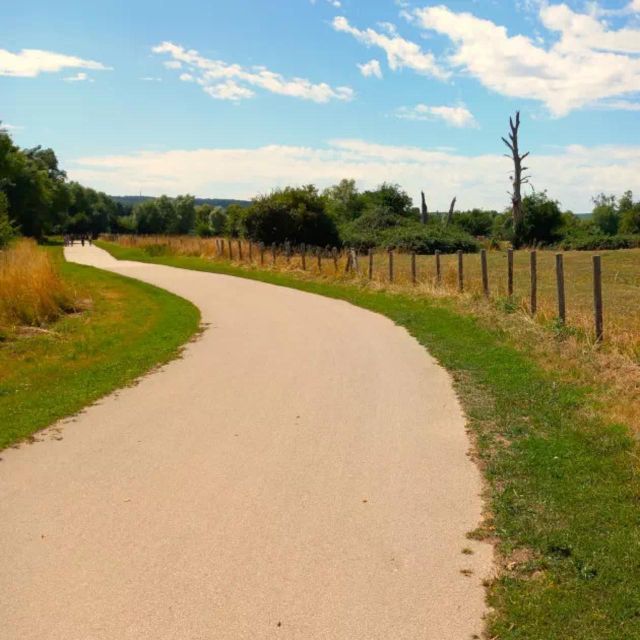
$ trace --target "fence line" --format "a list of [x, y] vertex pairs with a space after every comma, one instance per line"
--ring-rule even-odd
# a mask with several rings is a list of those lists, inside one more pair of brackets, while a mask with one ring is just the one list
[[[303, 244], [297, 247], [288, 242], [278, 246], [275, 242], [270, 245], [271, 265], [266, 264], [266, 246], [262, 241], [256, 245], [251, 241], [235, 240], [235, 252], [232, 238], [212, 238], [211, 243], [214, 257], [252, 265], [257, 263], [262, 267], [278, 268], [280, 256], [285, 259], [287, 268], [293, 269], [298, 268], [305, 272], [314, 273], [313, 261], [308, 260], [308, 256], [315, 256], [316, 273], [325, 275], [323, 259], [327, 258], [332, 264], [332, 275], [381, 281], [391, 284], [401, 284], [396, 263], [396, 256], [402, 257], [402, 253], [390, 249], [383, 253], [370, 249], [366, 253], [365, 268], [361, 270], [357, 251], [350, 248], [340, 250], [336, 247], [319, 247]], [[422, 268], [418, 268], [416, 252], [409, 252], [408, 280], [413, 286], [426, 283], [438, 288], [450, 290], [454, 288], [460, 293], [478, 291], [489, 301], [500, 293], [491, 288], [487, 249], [482, 249], [479, 254], [479, 263], [474, 263], [480, 274], [478, 285], [467, 279], [465, 260], [473, 260], [477, 254], [465, 254], [460, 250], [455, 253], [455, 275], [449, 271], [446, 279], [443, 269], [442, 254], [438, 249], [433, 253], [433, 277], [427, 276]], [[593, 301], [593, 334], [599, 343], [605, 338], [601, 255], [594, 255], [592, 261]], [[556, 318], [561, 325], [567, 324], [567, 307], [564, 254], [555, 253], [555, 276]], [[539, 276], [538, 253], [535, 249], [529, 252], [528, 313], [534, 318], [539, 312]], [[506, 297], [513, 302], [515, 286], [514, 250], [510, 248], [506, 252], [507, 263], [506, 276]], [[171, 243], [171, 238], [156, 236], [147, 238], [159, 245]], [[376, 257], [386, 255], [386, 269], [376, 269]]]

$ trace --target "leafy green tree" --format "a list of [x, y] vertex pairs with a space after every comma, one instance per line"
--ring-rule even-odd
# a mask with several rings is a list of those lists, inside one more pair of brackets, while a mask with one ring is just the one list
[[608, 235], [615, 235], [618, 231], [620, 219], [615, 196], [605, 194], [601, 193], [593, 199], [594, 204], [593, 215], [592, 219], [596, 226], [604, 233]]
[[[313, 184], [298, 188], [289, 187], [275, 190], [270, 194], [259, 196], [253, 199], [251, 206], [243, 212], [243, 221], [248, 237], [267, 243], [290, 241], [296, 244], [302, 243], [321, 246], [340, 243], [335, 221], [326, 212], [325, 200]], [[228, 218], [232, 216], [231, 205], [227, 210]]]
[[133, 209], [132, 216], [135, 221], [135, 225], [138, 233], [145, 234], [158, 234], [163, 233], [165, 229], [164, 222], [157, 200], [146, 200], [135, 205]]
[[246, 219], [247, 212], [246, 208], [236, 203], [231, 203], [226, 209], [225, 215], [226, 215], [224, 231], [226, 235], [233, 237], [244, 237], [247, 231], [245, 217]]
[[194, 229], [196, 213], [195, 210], [195, 197], [190, 195], [177, 196], [173, 202], [173, 217], [167, 232], [174, 234], [188, 234]]
[[362, 214], [365, 204], [365, 200], [359, 192], [353, 179], [343, 179], [340, 183], [326, 189], [323, 193], [326, 203], [326, 212], [330, 216], [339, 224], [353, 220]]
[[550, 244], [560, 239], [563, 222], [562, 212], [557, 201], [549, 198], [546, 191], [541, 191], [524, 197], [522, 201], [523, 217], [521, 239], [524, 244]]
[[222, 207], [206, 203], [195, 207], [195, 234], [202, 237], [207, 237], [221, 235], [225, 233], [226, 216]]
[[397, 184], [384, 183], [375, 190], [369, 191], [365, 191], [362, 195], [364, 202], [364, 209], [375, 207], [383, 207], [388, 209], [392, 214], [405, 217], [418, 219], [419, 215], [416, 214], [411, 197]]
[[618, 202], [618, 209], [620, 217], [620, 224], [619, 229], [622, 234], [640, 234], [640, 202], [633, 202], [633, 195], [631, 191], [627, 191]]

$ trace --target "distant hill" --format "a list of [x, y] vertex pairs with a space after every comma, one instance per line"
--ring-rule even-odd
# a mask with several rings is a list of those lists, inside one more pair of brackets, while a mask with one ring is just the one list
[[[225, 208], [231, 204], [236, 204], [245, 207], [250, 205], [250, 201], [245, 200], [212, 198], [195, 198], [195, 204], [197, 205], [208, 204], [214, 206], [220, 206]], [[152, 196], [134, 196], [126, 195], [124, 196], [109, 196], [115, 201], [127, 207], [132, 207], [139, 203], [156, 198]]]

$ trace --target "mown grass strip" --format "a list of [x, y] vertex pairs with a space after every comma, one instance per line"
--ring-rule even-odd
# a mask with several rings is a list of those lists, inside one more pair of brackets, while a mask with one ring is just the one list
[[489, 587], [489, 601], [494, 610], [488, 622], [487, 637], [505, 640], [615, 640], [640, 637], [640, 484], [636, 472], [637, 448], [623, 425], [607, 424], [596, 413], [587, 388], [560, 381], [560, 377], [541, 369], [527, 354], [518, 350], [505, 333], [481, 326], [477, 320], [454, 311], [447, 302], [390, 293], [369, 291], [353, 285], [301, 280], [294, 275], [246, 269], [198, 258], [170, 256], [152, 257], [140, 250], [102, 243], [115, 257], [238, 276], [341, 299], [385, 315], [408, 329], [453, 375], [475, 437], [479, 461], [487, 481], [487, 503], [490, 514], [478, 534], [496, 541], [504, 570]]
[[54, 253], [65, 282], [76, 291], [76, 295], [90, 302], [86, 311], [63, 318], [49, 326], [46, 332], [10, 340], [0, 345], [0, 448], [16, 443], [59, 419], [72, 414], [108, 393], [129, 383], [158, 364], [165, 363], [177, 355], [181, 346], [197, 332], [200, 318], [198, 309], [187, 301], [166, 291], [141, 282], [89, 267], [63, 262], [61, 247], [47, 249]]

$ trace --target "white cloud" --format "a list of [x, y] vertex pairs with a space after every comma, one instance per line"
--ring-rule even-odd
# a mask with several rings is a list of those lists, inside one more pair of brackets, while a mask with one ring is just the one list
[[331, 24], [336, 31], [347, 33], [353, 36], [360, 42], [368, 46], [377, 46], [384, 50], [387, 56], [389, 67], [394, 71], [406, 67], [414, 70], [419, 73], [442, 79], [448, 78], [448, 73], [439, 67], [433, 54], [422, 50], [418, 44], [407, 40], [397, 35], [386, 35], [370, 28], [363, 30], [352, 27], [344, 16], [336, 16]]
[[[161, 152], [142, 151], [126, 155], [81, 158], [71, 165], [69, 176], [73, 179], [111, 193], [175, 194], [189, 192], [204, 196], [231, 197], [249, 197], [282, 185], [314, 183], [323, 188], [345, 177], [354, 177], [362, 188], [372, 187], [384, 181], [398, 182], [413, 196], [418, 197], [420, 190], [425, 190], [433, 209], [445, 209], [454, 195], [458, 196], [461, 207], [485, 207], [501, 209], [507, 205], [509, 160], [503, 157], [501, 148], [492, 154], [469, 156], [450, 151], [374, 144], [360, 140], [336, 140], [321, 148], [271, 145], [255, 148], [176, 150]], [[578, 212], [591, 210], [590, 197], [599, 192], [621, 193], [635, 183], [640, 172], [640, 146], [568, 146], [552, 154], [532, 155], [529, 164], [533, 184], [539, 189], [548, 188], [551, 196], [560, 199], [564, 206]]]
[[73, 76], [69, 76], [62, 79], [66, 82], [93, 82], [94, 80], [88, 76], [88, 74], [84, 72], [79, 72]]
[[13, 132], [23, 130], [24, 128], [23, 126], [19, 125], [14, 125], [0, 121], [0, 130], [4, 130], [9, 132]]
[[106, 66], [99, 62], [84, 59], [74, 56], [34, 49], [24, 49], [16, 54], [4, 49], [0, 49], [0, 76], [27, 77], [35, 77], [42, 73], [56, 73], [64, 69], [71, 68], [98, 70], [112, 70]]
[[378, 78], [382, 78], [382, 72], [380, 64], [378, 60], [373, 59], [366, 63], [357, 65], [360, 70], [361, 74], [366, 77], [374, 76]]
[[451, 126], [459, 128], [472, 127], [477, 127], [478, 123], [472, 113], [463, 105], [453, 107], [451, 106], [432, 106], [423, 104], [419, 104], [413, 107], [401, 107], [395, 111], [395, 116], [401, 119], [430, 121], [437, 120], [442, 120]]
[[261, 66], [248, 69], [236, 64], [229, 64], [225, 62], [206, 58], [194, 50], [187, 50], [180, 46], [170, 42], [165, 42], [153, 48], [153, 52], [159, 54], [167, 54], [173, 58], [164, 65], [172, 64], [177, 67], [187, 66], [189, 73], [208, 95], [217, 99], [231, 100], [235, 101], [252, 97], [256, 94], [251, 88], [257, 88], [280, 95], [295, 97], [320, 103], [325, 103], [331, 100], [351, 100], [355, 94], [352, 89], [344, 86], [332, 87], [325, 83], [315, 84], [304, 78], [286, 79], [281, 75]]
[[147, 82], [162, 82], [162, 78], [158, 77], [146, 76], [145, 77], [141, 77], [140, 80]]
[[573, 110], [607, 98], [640, 92], [640, 60], [635, 54], [640, 52], [640, 30], [625, 28], [614, 32], [591, 15], [574, 13], [566, 4], [552, 5], [542, 3], [539, 12], [540, 21], [549, 30], [559, 33], [559, 39], [549, 48], [537, 45], [530, 38], [520, 35], [510, 36], [505, 28], [490, 21], [478, 18], [469, 13], [455, 13], [443, 5], [415, 10], [412, 15], [422, 28], [447, 36], [456, 48], [449, 58], [450, 64], [474, 76], [485, 86], [503, 95], [542, 101], [554, 116], [563, 116]]

